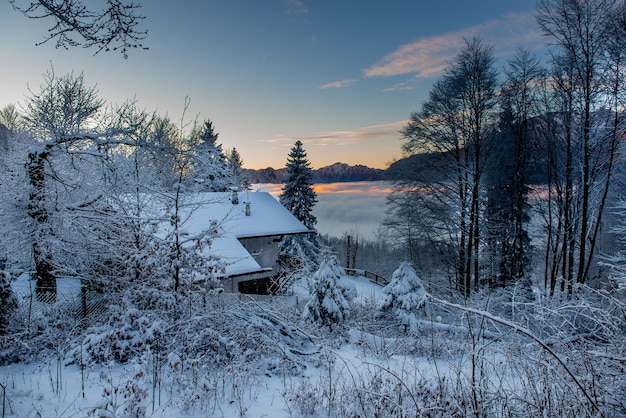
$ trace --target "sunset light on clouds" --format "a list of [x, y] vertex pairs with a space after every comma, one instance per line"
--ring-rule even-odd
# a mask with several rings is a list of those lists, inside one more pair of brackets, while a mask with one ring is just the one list
[[522, 43], [527, 44], [535, 44], [540, 42], [540, 35], [534, 26], [534, 17], [530, 14], [508, 14], [497, 20], [491, 20], [479, 25], [454, 32], [422, 38], [404, 45], [384, 57], [382, 61], [363, 71], [365, 77], [390, 77], [407, 74], [412, 74], [417, 78], [426, 78], [439, 75], [462, 47], [465, 41], [477, 37], [482, 39], [485, 43], [496, 46], [496, 56], [499, 52], [507, 54], [514, 48]]
[[115, 105], [134, 99], [139, 107], [181, 121], [186, 96], [190, 98], [190, 106], [184, 116], [188, 122], [196, 118], [213, 120], [224, 149], [238, 148], [246, 168], [283, 167], [290, 148], [297, 139], [302, 140], [313, 169], [339, 162], [385, 168], [389, 162], [402, 157], [399, 130], [425, 99], [431, 86], [468, 38], [479, 37], [492, 46], [501, 68], [519, 45], [539, 52], [544, 46], [534, 16], [535, 0], [491, 0], [479, 3], [451, 0], [428, 3], [407, 1], [380, 2], [374, 1], [243, 0], [238, 2], [212, 1], [171, 2], [164, 0], [142, 1], [148, 51], [131, 51], [128, 60], [113, 52], [93, 55], [94, 51], [81, 49], [57, 50], [52, 42], [37, 46], [51, 25], [44, 20], [29, 20], [13, 10], [9, 2], [0, 1], [0, 51], [10, 64], [4, 65], [0, 79], [0, 108], [10, 104], [24, 105], [30, 89], [36, 91], [45, 72], [53, 67], [56, 74], [83, 73], [86, 83], [96, 86], [102, 98]]

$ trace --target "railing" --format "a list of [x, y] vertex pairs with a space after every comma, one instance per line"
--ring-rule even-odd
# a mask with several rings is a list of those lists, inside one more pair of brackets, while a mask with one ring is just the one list
[[381, 286], [385, 286], [390, 282], [386, 278], [375, 273], [368, 271], [360, 269], [344, 268], [345, 272], [349, 275], [354, 276], [363, 276], [367, 278], [374, 283]]

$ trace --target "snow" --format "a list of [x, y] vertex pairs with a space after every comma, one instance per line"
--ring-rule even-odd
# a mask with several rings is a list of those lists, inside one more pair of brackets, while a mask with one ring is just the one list
[[[80, 280], [73, 278], [57, 278], [57, 293], [70, 296], [79, 296], [81, 291], [80, 288]], [[35, 287], [35, 282], [31, 280], [29, 274], [21, 274], [15, 279], [11, 281], [11, 286], [14, 291], [19, 294], [28, 294], [33, 292]]]
[[[204, 202], [200, 207], [194, 210], [184, 228], [191, 233], [198, 233], [209, 227], [211, 219], [217, 221], [224, 234], [238, 238], [268, 236], [273, 235], [305, 233], [310, 231], [303, 225], [285, 208], [267, 192], [254, 192], [244, 191], [239, 193], [239, 203], [234, 205], [231, 201], [231, 193], [202, 193], [197, 196], [198, 201]], [[245, 204], [250, 203], [250, 216], [245, 215]]]
[[264, 270], [235, 236], [222, 236], [213, 240], [210, 250], [213, 254], [219, 257], [226, 264], [225, 273], [226, 276], [233, 276], [261, 271]]
[[[63, 359], [53, 358], [44, 363], [24, 364], [15, 364], [0, 366], [0, 384], [6, 388], [6, 404], [4, 417], [70, 417], [91, 415], [100, 416], [133, 416], [127, 411], [133, 406], [128, 399], [139, 397], [146, 416], [168, 418], [185, 416], [189, 418], [202, 417], [268, 417], [283, 418], [295, 416], [288, 404], [289, 393], [296, 393], [304, 382], [313, 382], [318, 385], [325, 381], [325, 370], [316, 363], [310, 364], [301, 374], [293, 376], [277, 373], [250, 373], [235, 370], [214, 376], [214, 381], [205, 381], [205, 385], [223, 385], [223, 393], [215, 394], [215, 386], [210, 393], [216, 398], [203, 401], [208, 409], [197, 407], [181, 413], [180, 397], [184, 395], [177, 392], [174, 381], [163, 381], [161, 386], [154, 389], [150, 382], [150, 364], [133, 362], [123, 365], [113, 362], [81, 368], [78, 364], [65, 365]], [[367, 300], [374, 295], [379, 295], [381, 287], [371, 283], [367, 278], [346, 276], [340, 279], [346, 286], [349, 282], [358, 293], [356, 300]], [[342, 359], [341, 363], [353, 366], [362, 362], [357, 353], [362, 349], [355, 346], [341, 348], [336, 354]], [[176, 353], [168, 353], [165, 362], [169, 372], [173, 374], [184, 363]], [[293, 296], [283, 298], [285, 305], [294, 304], [294, 298], [305, 295], [303, 284], [299, 283]], [[76, 281], [58, 279], [59, 288], [78, 290]], [[24, 274], [19, 280], [12, 282], [14, 289], [28, 289], [29, 281]]]
[[[238, 239], [245, 238], [306, 233], [310, 232], [304, 225], [274, 198], [268, 192], [254, 192], [244, 191], [238, 193], [238, 204], [233, 204], [231, 200], [232, 192], [198, 193], [188, 205], [181, 218], [184, 219], [183, 229], [190, 235], [195, 235], [210, 228], [213, 221], [220, 234], [212, 241], [210, 251], [216, 256], [220, 257], [226, 264], [226, 276], [233, 276], [260, 271], [264, 270]], [[246, 204], [249, 204], [249, 215], [246, 215]]]
[[[71, 353], [59, 351], [40, 363], [0, 365], [0, 394], [5, 402], [4, 417], [146, 416], [151, 417], [234, 417], [419, 416], [431, 413], [436, 417], [474, 415], [473, 396], [477, 396], [478, 410], [486, 416], [574, 416], [589, 415], [622, 416], [625, 409], [623, 379], [610, 375], [624, 357], [610, 358], [610, 352], [579, 350], [580, 345], [560, 339], [560, 344], [546, 345], [536, 330], [477, 308], [445, 301], [428, 294], [424, 295], [429, 303], [436, 303], [444, 316], [433, 323], [424, 318], [417, 333], [408, 334], [400, 330], [397, 321], [387, 322], [378, 315], [376, 307], [384, 295], [383, 288], [364, 277], [343, 276], [338, 281], [341, 287], [356, 292], [350, 303], [351, 316], [344, 326], [332, 331], [311, 327], [301, 319], [308, 292], [305, 278], [293, 286], [293, 294], [285, 297], [249, 297], [223, 294], [210, 298], [208, 315], [180, 319], [188, 325], [187, 333], [168, 350], [160, 353], [152, 346], [123, 365], [113, 361], [88, 362], [81, 369], [83, 345]], [[154, 335], [164, 329], [153, 319], [137, 315], [136, 323], [147, 328], [142, 333]], [[219, 349], [200, 350], [201, 358], [185, 356], [184, 348], [197, 343], [208, 344]], [[229, 336], [214, 332], [211, 327], [215, 321], [223, 321], [234, 333]], [[242, 353], [249, 358], [245, 361], [228, 359], [228, 354], [250, 344]], [[593, 363], [596, 373], [588, 375], [580, 366], [585, 364], [581, 359]], [[597, 398], [586, 398], [592, 389], [601, 391]], [[581, 302], [576, 302], [576, 314], [585, 314]], [[475, 317], [482, 328], [466, 326]], [[214, 368], [191, 360], [219, 364]], [[480, 377], [475, 383], [471, 379], [476, 371]], [[119, 315], [133, 316], [135, 312], [129, 311]], [[593, 413], [600, 406], [602, 414]], [[64, 286], [76, 288], [68, 281]], [[245, 336], [242, 341], [232, 336]]]

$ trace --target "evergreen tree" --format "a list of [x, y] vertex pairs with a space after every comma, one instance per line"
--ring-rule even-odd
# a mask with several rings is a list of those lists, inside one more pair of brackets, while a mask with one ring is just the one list
[[349, 315], [349, 304], [344, 294], [344, 289], [338, 284], [338, 280], [345, 275], [344, 271], [339, 265], [337, 259], [333, 254], [325, 257], [321, 264], [309, 283], [309, 300], [304, 309], [304, 317], [329, 328], [344, 321]]
[[500, 101], [500, 135], [495, 139], [486, 178], [487, 188], [487, 239], [496, 283], [502, 286], [526, 276], [529, 268], [530, 238], [527, 230], [530, 217], [529, 196], [531, 171], [534, 167], [531, 160], [531, 144], [535, 141], [530, 120], [542, 114], [539, 97], [543, 94], [545, 73], [538, 58], [526, 50], [520, 48], [505, 72], [506, 78], [501, 90]]
[[390, 283], [384, 287], [382, 291], [383, 295], [378, 307], [381, 311], [386, 312], [391, 311], [394, 315], [398, 317], [402, 325], [412, 331], [416, 331], [418, 327], [418, 320], [420, 313], [424, 311], [426, 293], [422, 283], [410, 263], [404, 261], [393, 274]]
[[292, 148], [288, 158], [286, 166], [288, 174], [285, 185], [282, 189], [282, 193], [279, 198], [280, 202], [309, 229], [313, 229], [317, 221], [316, 217], [311, 213], [316, 202], [316, 193], [312, 190], [313, 178], [312, 170], [306, 152], [302, 147], [302, 142], [298, 140]]
[[[317, 221], [316, 217], [312, 213], [314, 206], [317, 202], [316, 195], [312, 188], [313, 173], [305, 151], [302, 147], [302, 142], [298, 140], [292, 148], [288, 158], [286, 166], [288, 174], [286, 182], [279, 197], [280, 203], [284, 206], [304, 225], [309, 229], [313, 230]], [[318, 254], [319, 244], [316, 234], [289, 236], [281, 243], [281, 253], [293, 257], [303, 253], [307, 260], [315, 262]]]
[[229, 176], [227, 158], [221, 146], [217, 141], [219, 134], [215, 132], [214, 125], [210, 120], [206, 120], [199, 129], [194, 130], [192, 137], [195, 143], [194, 181], [201, 191], [227, 191], [231, 184]]
[[227, 156], [228, 174], [231, 179], [232, 185], [237, 187], [242, 190], [246, 190], [250, 188], [250, 183], [243, 168], [243, 161], [238, 151], [233, 147], [231, 151]]

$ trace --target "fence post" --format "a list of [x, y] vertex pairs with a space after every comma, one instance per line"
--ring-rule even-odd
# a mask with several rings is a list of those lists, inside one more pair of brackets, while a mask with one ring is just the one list
[[2, 389], [2, 418], [6, 417], [5, 416], [6, 398], [6, 386], [1, 383], [0, 382], [0, 386]]

